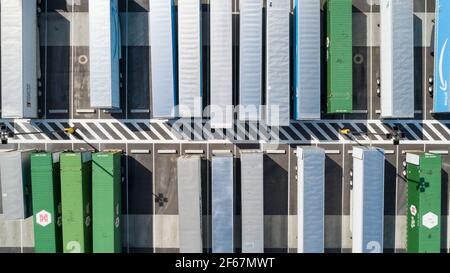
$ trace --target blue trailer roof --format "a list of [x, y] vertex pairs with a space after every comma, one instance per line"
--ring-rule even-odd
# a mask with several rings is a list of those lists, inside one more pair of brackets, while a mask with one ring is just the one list
[[449, 105], [449, 99], [448, 95], [449, 89], [450, 67], [450, 57], [448, 49], [449, 45], [448, 42], [450, 35], [450, 1], [437, 0], [435, 27], [435, 59], [434, 88], [433, 111], [436, 113], [446, 113], [450, 112]]

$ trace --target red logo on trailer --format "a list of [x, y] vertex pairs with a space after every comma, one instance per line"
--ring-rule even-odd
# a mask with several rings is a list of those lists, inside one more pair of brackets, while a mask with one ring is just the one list
[[412, 216], [416, 216], [417, 213], [417, 209], [415, 205], [411, 205], [410, 208], [410, 212]]
[[48, 212], [44, 210], [42, 210], [36, 214], [36, 223], [42, 226], [43, 227], [47, 226], [47, 225], [51, 224], [52, 220], [51, 219], [51, 213]]

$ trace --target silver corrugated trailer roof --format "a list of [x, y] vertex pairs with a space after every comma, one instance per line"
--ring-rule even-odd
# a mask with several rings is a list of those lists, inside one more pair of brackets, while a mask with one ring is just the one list
[[353, 253], [378, 253], [383, 252], [383, 235], [384, 213], [384, 179], [385, 161], [384, 150], [376, 148], [353, 147], [353, 179], [351, 215], [352, 217], [352, 249]]
[[322, 148], [301, 147], [297, 147], [297, 210], [298, 218], [297, 231], [298, 229], [297, 240], [298, 244], [297, 249], [298, 253], [323, 253], [325, 244], [324, 234], [325, 200], [325, 152]]
[[230, 154], [217, 154], [212, 157], [212, 253], [234, 253], [234, 201], [233, 156]]
[[210, 53], [211, 63], [210, 62], [211, 77], [211, 128], [231, 128], [233, 121], [233, 76], [232, 71], [233, 67], [232, 48], [232, 2], [228, 0], [215, 0], [210, 3]]
[[36, 0], [1, 0], [1, 78], [2, 118], [37, 118], [37, 13]]
[[288, 126], [290, 122], [290, 0], [279, 0], [277, 1], [268, 1], [266, 21], [266, 112], [266, 121], [269, 126]]
[[294, 0], [294, 93], [294, 117], [298, 120], [311, 120], [320, 119], [321, 115], [321, 42], [320, 32], [321, 30], [320, 0]]
[[94, 1], [89, 1], [89, 54], [90, 58], [89, 62], [90, 66], [90, 105], [94, 108], [103, 108], [107, 109], [120, 107], [120, 83], [119, 60], [121, 56], [121, 48], [120, 25], [117, 0], [96, 0]]
[[202, 24], [201, 0], [184, 0], [178, 2], [178, 43], [179, 97], [179, 116], [183, 118], [197, 117], [201, 117], [203, 112], [202, 105]]
[[263, 167], [263, 153], [259, 151], [241, 151], [241, 155], [240, 159], [241, 165], [241, 215], [242, 229], [241, 233], [242, 239], [242, 253], [264, 253], [264, 190]]
[[152, 116], [155, 118], [173, 118], [177, 116], [175, 110], [177, 94], [177, 75], [176, 62], [177, 58], [176, 53], [176, 41], [175, 8], [173, 0], [152, 0], [150, 3], [150, 9], [151, 13], [150, 17], [151, 63], [151, 74], [152, 88], [151, 92], [152, 98]]
[[32, 214], [31, 207], [31, 196], [30, 161], [31, 151], [11, 151], [7, 152], [0, 152], [0, 175], [2, 199], [3, 213], [5, 220], [13, 220], [24, 219], [28, 217]]
[[177, 163], [178, 199], [179, 221], [179, 231], [180, 253], [203, 253], [202, 234], [202, 217], [201, 194], [201, 160], [200, 156], [185, 156], [178, 158]]
[[380, 22], [381, 32], [381, 51], [380, 55], [381, 75], [381, 118], [410, 118], [414, 117], [414, 56], [413, 23], [413, 1], [391, 0], [381, 0], [380, 5], [381, 18]]
[[261, 119], [260, 105], [262, 104], [262, 16], [262, 0], [240, 0], [240, 64], [239, 71], [240, 75], [239, 94], [239, 120], [247, 120], [256, 121]]

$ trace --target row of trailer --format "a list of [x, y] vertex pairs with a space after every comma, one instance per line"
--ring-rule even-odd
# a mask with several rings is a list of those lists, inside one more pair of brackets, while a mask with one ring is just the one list
[[[122, 183], [120, 151], [100, 152], [36, 152], [15, 150], [0, 153], [1, 187], [4, 219], [9, 220], [23, 219], [33, 215], [35, 246], [35, 252], [121, 252], [121, 191]], [[240, 157], [240, 188], [236, 189], [236, 160], [230, 152], [215, 151], [211, 160], [211, 197], [211, 252], [216, 253], [231, 253], [237, 251], [235, 244], [238, 232], [241, 239], [241, 252], [246, 253], [264, 253], [264, 175], [263, 152], [256, 150], [242, 150]], [[352, 249], [354, 253], [383, 252], [384, 220], [385, 155], [383, 149], [371, 147], [354, 147], [352, 151], [353, 163], [351, 178], [351, 215]], [[408, 152], [404, 166], [408, 186], [407, 239], [407, 252], [440, 252], [441, 238], [441, 155], [421, 152]], [[325, 250], [325, 152], [322, 148], [298, 146], [296, 151], [297, 159], [297, 249], [299, 253], [319, 253]], [[202, 174], [202, 159], [200, 155], [188, 155], [177, 158], [177, 171], [178, 225], [179, 251], [185, 253], [200, 253], [209, 248], [204, 241], [202, 198], [202, 186], [205, 178]], [[237, 232], [237, 214], [242, 218]], [[240, 203], [240, 214], [236, 209]]]
[[[326, 113], [353, 113], [353, 103], [352, 0], [328, 0], [325, 5], [326, 17], [322, 23], [326, 25], [326, 39], [321, 39], [321, 0], [293, 0], [293, 23], [291, 23], [291, 0], [239, 0], [240, 21], [238, 30], [233, 27], [232, 1], [224, 0], [209, 1], [209, 17], [204, 17], [201, 0], [180, 0], [176, 6], [174, 0], [151, 0], [150, 6], [151, 74], [152, 114], [154, 118], [203, 117], [205, 90], [203, 77], [205, 68], [210, 70], [210, 112], [212, 127], [229, 127], [234, 117], [233, 105], [239, 106], [238, 115], [239, 120], [266, 120], [269, 125], [288, 125], [292, 115], [297, 120], [321, 119], [321, 85], [326, 85]], [[2, 118], [34, 118], [38, 117], [37, 98], [39, 71], [37, 64], [39, 57], [36, 50], [38, 33], [36, 1], [14, 0], [1, 0], [1, 36]], [[414, 86], [413, 1], [380, 0], [381, 25], [381, 61], [379, 86], [381, 98], [381, 118], [412, 118], [414, 114]], [[117, 0], [89, 1], [89, 38], [90, 104], [92, 108], [120, 108], [120, 83], [121, 33]], [[444, 0], [436, 0], [434, 113], [450, 113], [448, 90], [450, 56], [447, 52], [449, 2]], [[236, 30], [239, 32], [239, 74], [233, 72], [233, 43]], [[205, 36], [210, 38], [210, 55], [205, 57], [203, 49]], [[209, 18], [209, 34], [201, 33], [204, 18]], [[233, 101], [234, 85], [238, 86], [238, 103]], [[326, 71], [326, 80], [321, 81], [321, 70]]]
[[120, 252], [122, 248], [121, 237], [121, 152], [101, 152], [93, 154], [89, 152], [61, 152], [8, 151], [0, 153], [0, 165], [3, 212], [5, 220], [15, 220], [24, 219], [32, 216], [34, 221], [35, 252], [42, 253], [50, 253], [63, 252], [67, 253], [94, 252]]
[[[264, 220], [263, 153], [255, 150], [243, 150], [240, 157], [241, 179], [240, 200], [234, 200], [236, 189], [234, 185], [235, 162], [232, 155], [225, 153], [215, 154], [211, 161], [212, 183], [211, 187], [212, 197], [212, 253], [231, 253], [235, 251], [235, 210], [236, 202], [240, 202], [241, 228], [241, 252], [246, 253], [264, 253]], [[383, 253], [384, 229], [384, 201], [385, 157], [383, 149], [360, 147], [352, 149], [353, 158], [351, 212], [352, 248], [353, 253]], [[407, 154], [405, 168], [408, 185], [407, 251], [415, 253], [419, 252], [428, 253], [440, 252], [441, 236], [441, 156], [422, 152], [412, 152]], [[324, 220], [325, 206], [325, 151], [319, 148], [309, 147], [297, 147], [297, 252], [302, 253], [322, 253], [325, 248]], [[201, 158], [197, 156], [185, 156], [178, 159], [178, 182], [179, 234], [180, 252], [189, 253], [193, 252], [200, 253], [204, 251], [201, 208]]]

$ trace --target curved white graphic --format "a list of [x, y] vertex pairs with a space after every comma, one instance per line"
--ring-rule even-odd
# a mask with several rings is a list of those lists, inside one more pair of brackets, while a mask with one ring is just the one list
[[81, 253], [81, 244], [77, 241], [69, 241], [67, 244], [66, 248], [68, 251], [68, 253]]
[[439, 62], [439, 71], [440, 79], [441, 87], [440, 85], [441, 90], [442, 90], [446, 91], [448, 86], [447, 83], [448, 82], [444, 79], [443, 72], [443, 64], [446, 47], [448, 41], [448, 37], [445, 42], [441, 51]]
[[367, 243], [366, 247], [367, 253], [381, 253], [381, 244], [377, 241], [371, 241]]
[[114, 58], [118, 55], [120, 48], [120, 38], [121, 40], [120, 33], [120, 26], [118, 20], [119, 17], [117, 8], [115, 5], [111, 4], [112, 5], [111, 16], [113, 16], [113, 22], [112, 20], [113, 25], [112, 27], [114, 31], [113, 52], [113, 58]]

